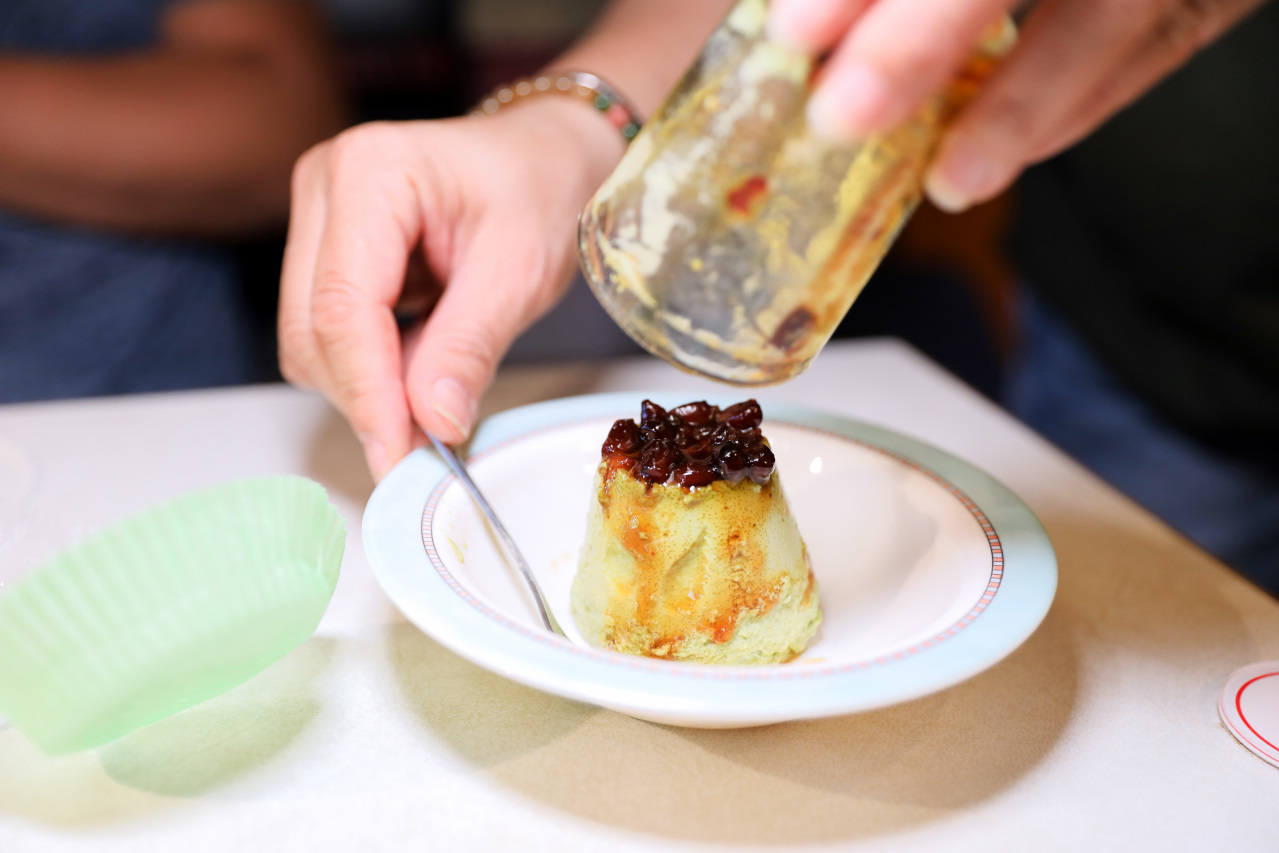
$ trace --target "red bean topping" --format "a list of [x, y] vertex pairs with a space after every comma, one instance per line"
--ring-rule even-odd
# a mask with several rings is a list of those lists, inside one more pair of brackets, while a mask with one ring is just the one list
[[682, 425], [677, 429], [674, 440], [677, 445], [682, 448], [698, 443], [701, 439], [697, 430], [686, 425]]
[[759, 427], [762, 421], [762, 412], [758, 403], [753, 398], [726, 408], [719, 416], [718, 420], [723, 424], [727, 424], [739, 430], [747, 430]]
[[717, 454], [717, 468], [721, 476], [730, 483], [740, 482], [747, 474], [747, 456], [736, 442], [727, 442], [721, 446]]
[[668, 411], [649, 400], [642, 401], [640, 423], [624, 419], [615, 422], [602, 448], [603, 453], [634, 472], [637, 477], [649, 483], [671, 483], [686, 487], [704, 486], [720, 478], [735, 484], [747, 477], [760, 484], [767, 482], [775, 466], [775, 458], [763, 439], [759, 426], [762, 420], [762, 412], [757, 401], [750, 399], [722, 410], [704, 401], [686, 403]]
[[651, 401], [646, 399], [641, 403], [641, 415], [640, 426], [648, 428], [654, 428], [666, 419], [667, 415], [666, 411], [661, 407]]
[[675, 441], [677, 431], [666, 420], [658, 423], [655, 427], [641, 427], [640, 431], [642, 444], [658, 440], [665, 441]]
[[768, 481], [775, 467], [775, 458], [773, 453], [767, 445], [762, 444], [751, 449], [747, 455], [747, 463], [749, 467], [749, 476], [755, 482], [762, 485]]
[[697, 443], [692, 445], [680, 448], [685, 458], [692, 462], [707, 464], [711, 462], [715, 454], [714, 448], [708, 443]]
[[715, 428], [711, 435], [712, 442], [717, 445], [721, 445], [727, 442], [740, 442], [740, 434], [738, 430], [726, 424], [719, 424]]
[[668, 442], [659, 440], [651, 443], [644, 447], [640, 459], [640, 472], [644, 479], [653, 483], [664, 483], [669, 477], [675, 467], [681, 460], [679, 452]]
[[720, 478], [718, 473], [708, 465], [692, 462], [687, 462], [675, 469], [673, 477], [675, 484], [686, 487], [695, 487], [707, 485]]
[[690, 426], [697, 427], [714, 420], [716, 409], [705, 401], [698, 401], [682, 405], [672, 410], [671, 414], [676, 415], [682, 419], [684, 423]]
[[633, 456], [639, 454], [641, 447], [641, 441], [640, 432], [634, 421], [627, 419], [618, 419], [613, 425], [602, 447], [602, 454], [619, 454], [627, 456]]

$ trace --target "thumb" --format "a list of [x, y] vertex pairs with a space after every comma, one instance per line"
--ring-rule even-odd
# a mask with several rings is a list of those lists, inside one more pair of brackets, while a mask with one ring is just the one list
[[407, 355], [406, 384], [414, 421], [449, 445], [465, 441], [474, 426], [480, 398], [492, 380], [501, 359], [515, 338], [550, 306], [556, 291], [548, 264], [524, 260], [538, 253], [519, 251], [508, 236], [521, 230], [492, 228], [472, 244], [426, 324]]

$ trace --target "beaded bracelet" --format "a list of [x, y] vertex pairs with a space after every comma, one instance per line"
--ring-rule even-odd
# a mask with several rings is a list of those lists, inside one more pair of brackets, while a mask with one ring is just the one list
[[589, 103], [604, 115], [606, 119], [616, 127], [628, 143], [640, 131], [641, 123], [635, 112], [615, 90], [597, 76], [586, 72], [570, 71], [557, 74], [523, 78], [499, 88], [481, 101], [471, 114], [476, 115], [492, 114], [517, 101], [542, 94], [564, 94], [576, 97]]

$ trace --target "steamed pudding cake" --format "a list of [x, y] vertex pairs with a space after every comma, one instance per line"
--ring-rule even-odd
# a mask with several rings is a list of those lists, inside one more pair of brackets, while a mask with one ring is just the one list
[[781, 663], [802, 653], [821, 621], [817, 593], [806, 550], [776, 475], [774, 454], [760, 432], [762, 413], [754, 399], [723, 409], [698, 401], [667, 411], [647, 400], [641, 406], [641, 421], [617, 420], [604, 443], [587, 522], [586, 538], [572, 589], [572, 613], [578, 629], [590, 644], [624, 653], [674, 660], [729, 664]]

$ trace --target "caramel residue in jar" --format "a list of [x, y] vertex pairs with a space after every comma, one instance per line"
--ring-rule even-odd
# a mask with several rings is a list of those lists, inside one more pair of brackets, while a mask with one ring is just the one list
[[728, 208], [733, 212], [744, 217], [749, 217], [757, 210], [768, 187], [767, 179], [762, 175], [757, 174], [746, 178], [728, 192], [726, 198]]
[[789, 351], [798, 347], [813, 328], [817, 318], [811, 310], [804, 306], [800, 306], [792, 311], [778, 326], [770, 342], [780, 349]]

